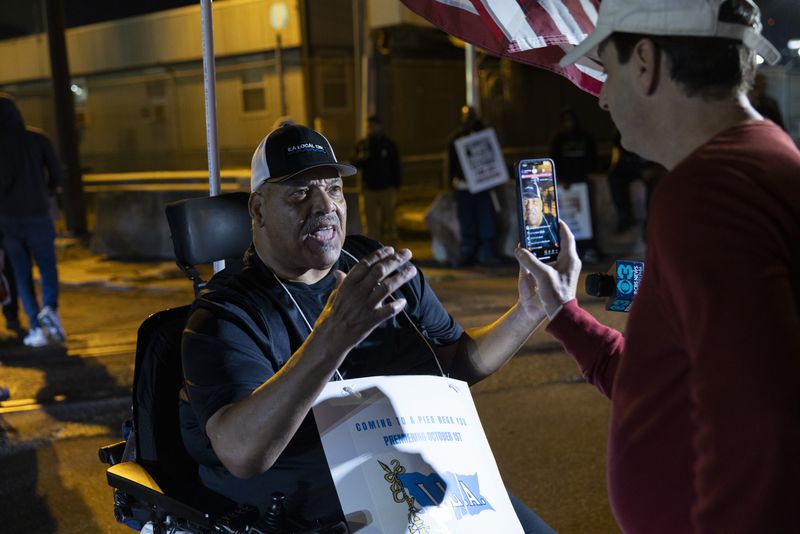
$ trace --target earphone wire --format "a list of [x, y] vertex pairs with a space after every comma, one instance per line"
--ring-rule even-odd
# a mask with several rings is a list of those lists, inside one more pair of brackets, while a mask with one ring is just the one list
[[[439, 359], [435, 351], [427, 337], [420, 331], [415, 322], [408, 314], [404, 308], [401, 312], [416, 333], [423, 342], [430, 352], [442, 377], [448, 378], [442, 367]], [[309, 334], [313, 332], [313, 328], [302, 309], [291, 292], [275, 273], [268, 267], [267, 268], [288, 296], [300, 314], [309, 331]], [[357, 263], [359, 260], [345, 249], [341, 249], [345, 254]], [[337, 380], [345, 380], [337, 368], [335, 372]], [[397, 300], [392, 293], [387, 296], [393, 301]]]
[[[424, 343], [429, 350], [433, 358], [442, 377], [448, 378], [448, 375], [444, 372], [438, 357], [434, 349], [427, 338], [419, 329], [416, 324], [407, 313], [404, 308], [401, 312], [411, 326]], [[342, 251], [344, 253], [357, 263], [359, 260], [349, 252], [343, 248]], [[392, 293], [387, 296], [394, 301], [397, 300]]]
[[[267, 267], [270, 272], [286, 293], [289, 297], [300, 314], [307, 327], [309, 331], [309, 334], [313, 332], [313, 328], [303, 311], [295, 299], [293, 295], [286, 286], [280, 279], [272, 270]], [[337, 367], [335, 371], [338, 380], [344, 380], [344, 379]]]

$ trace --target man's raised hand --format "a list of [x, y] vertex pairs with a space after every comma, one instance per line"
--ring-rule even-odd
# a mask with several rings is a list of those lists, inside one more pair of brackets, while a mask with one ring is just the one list
[[566, 224], [560, 220], [561, 250], [556, 261], [553, 266], [545, 264], [524, 248], [518, 248], [515, 253], [517, 259], [523, 269], [530, 273], [535, 282], [537, 295], [548, 316], [552, 319], [565, 303], [575, 298], [581, 267], [581, 262], [577, 254], [574, 236]]
[[368, 336], [378, 325], [400, 313], [406, 305], [406, 301], [403, 297], [396, 300], [387, 298], [417, 274], [416, 268], [408, 263], [412, 255], [409, 249], [396, 250], [392, 247], [384, 247], [363, 258], [346, 274], [340, 271], [335, 272], [338, 282], [337, 287], [331, 295], [317, 321], [315, 328], [320, 327], [329, 328], [330, 340], [344, 351], [348, 351]]

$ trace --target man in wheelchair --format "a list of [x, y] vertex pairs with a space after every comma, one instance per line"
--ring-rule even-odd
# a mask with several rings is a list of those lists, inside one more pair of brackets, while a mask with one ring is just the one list
[[[198, 465], [201, 484], [239, 504], [251, 505], [267, 516], [275, 495], [284, 494], [285, 515], [302, 528], [317, 530], [344, 520], [310, 407], [329, 380], [381, 375], [441, 374], [475, 383], [499, 369], [515, 354], [546, 316], [535, 295], [535, 285], [526, 271], [520, 270], [518, 302], [491, 325], [465, 330], [447, 313], [417, 268], [410, 263], [411, 251], [382, 245], [361, 236], [344, 237], [347, 213], [341, 177], [355, 174], [356, 168], [338, 162], [326, 137], [304, 126], [287, 125], [273, 131], [261, 141], [253, 157], [249, 209], [254, 237], [238, 274], [219, 274], [209, 281], [190, 309], [181, 346], [184, 382], [179, 409], [182, 442]], [[526, 532], [553, 532], [534, 512], [512, 497], [512, 502]]]

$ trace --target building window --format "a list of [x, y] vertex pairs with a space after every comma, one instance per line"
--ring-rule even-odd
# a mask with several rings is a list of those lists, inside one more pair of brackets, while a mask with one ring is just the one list
[[319, 66], [318, 104], [322, 113], [350, 111], [352, 90], [351, 80], [352, 76], [351, 71], [351, 64], [341, 61], [329, 60]]
[[146, 94], [147, 104], [142, 113], [143, 118], [152, 122], [159, 123], [167, 122], [167, 89], [165, 80], [150, 80], [146, 82]]
[[266, 101], [266, 92], [263, 71], [255, 69], [249, 69], [242, 73], [241, 81], [242, 109], [244, 113], [264, 112], [267, 108]]

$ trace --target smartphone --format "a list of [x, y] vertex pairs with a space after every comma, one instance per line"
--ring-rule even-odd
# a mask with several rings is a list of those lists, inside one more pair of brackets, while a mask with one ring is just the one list
[[555, 261], [560, 251], [559, 221], [555, 166], [553, 160], [548, 158], [524, 159], [515, 165], [516, 176], [518, 214], [521, 245], [543, 261]]

